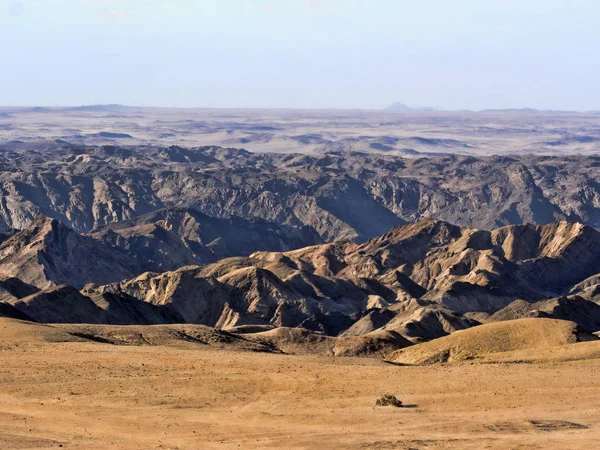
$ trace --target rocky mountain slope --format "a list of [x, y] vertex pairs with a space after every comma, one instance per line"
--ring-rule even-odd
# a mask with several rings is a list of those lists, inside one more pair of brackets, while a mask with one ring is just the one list
[[67, 283], [80, 289], [89, 282], [103, 284], [132, 277], [141, 271], [141, 267], [132, 259], [122, 252], [112, 249], [89, 237], [80, 235], [57, 220], [40, 216], [25, 229], [14, 234], [0, 244], [0, 278], [15, 278], [41, 289]]
[[74, 145], [63, 141], [45, 141], [36, 143], [15, 143], [0, 145], [0, 232], [27, 227], [39, 213], [58, 219], [79, 232], [87, 232], [107, 224], [132, 219], [165, 208], [192, 208], [207, 215], [222, 218], [262, 219], [279, 225], [311, 228], [324, 241], [352, 239], [360, 241], [383, 234], [394, 226], [432, 216], [462, 226], [490, 229], [505, 225], [526, 223], [543, 224], [566, 219], [600, 228], [600, 159], [594, 156], [548, 157], [521, 156], [505, 157], [440, 156], [410, 159], [391, 155], [358, 153], [310, 155], [294, 154], [258, 154], [230, 148], [208, 147], [191, 148], [138, 146], [132, 147]]
[[[289, 251], [257, 251], [248, 256], [229, 257], [206, 265], [188, 265], [168, 272], [143, 272], [143, 267], [156, 262], [160, 252], [132, 252], [133, 248], [104, 246], [105, 232], [82, 236], [54, 220], [40, 217], [28, 228], [9, 237], [0, 246], [0, 299], [7, 317], [24, 316], [40, 322], [88, 323], [123, 325], [171, 324], [176, 323], [197, 324], [231, 331], [279, 348], [297, 349], [305, 343], [316, 352], [337, 355], [380, 354], [434, 339], [487, 322], [533, 317], [568, 319], [590, 333], [600, 331], [600, 311], [591, 294], [600, 289], [600, 232], [582, 224], [560, 221], [546, 225], [514, 225], [489, 231], [457, 226], [439, 220], [429, 219], [393, 228], [383, 235], [360, 244], [347, 241], [320, 244]], [[143, 237], [144, 221], [132, 221], [116, 231], [131, 230]], [[164, 246], [164, 261], [177, 261], [179, 247]], [[162, 226], [174, 230], [191, 218], [185, 210], [174, 215], [185, 220]], [[204, 232], [203, 223], [195, 223], [189, 230]], [[173, 231], [182, 244], [187, 234]]]
[[[252, 258], [264, 261], [276, 261], [289, 268], [300, 268], [311, 271], [318, 275], [347, 279], [374, 279], [402, 299], [415, 297], [441, 304], [447, 308], [460, 313], [472, 311], [494, 312], [516, 299], [538, 300], [558, 296], [570, 291], [575, 284], [596, 274], [600, 267], [600, 232], [578, 223], [560, 222], [542, 226], [511, 226], [490, 231], [463, 228], [436, 220], [424, 220], [413, 224], [394, 228], [382, 237], [370, 240], [363, 244], [341, 242], [306, 248], [277, 255], [272, 253], [255, 253]], [[529, 249], [529, 259], [518, 259], [510, 250], [510, 245]], [[512, 245], [508, 239], [518, 239]], [[529, 234], [522, 233], [523, 229], [529, 229]]]
[[258, 219], [247, 220], [238, 217], [222, 218], [211, 217], [190, 208], [171, 208], [156, 211], [134, 219], [113, 223], [92, 231], [90, 236], [106, 245], [123, 251], [137, 261], [145, 271], [158, 271], [173, 270], [186, 265], [199, 265], [211, 263], [230, 256], [248, 255], [257, 250], [278, 251], [289, 250], [322, 242], [319, 236], [311, 227], [297, 227], [281, 225]]

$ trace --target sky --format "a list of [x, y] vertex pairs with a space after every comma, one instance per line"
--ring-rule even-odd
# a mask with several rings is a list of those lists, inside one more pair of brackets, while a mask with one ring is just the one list
[[379, 109], [397, 101], [413, 106], [431, 106], [445, 109], [532, 108], [571, 110], [600, 110], [600, 1], [596, 0], [0, 0], [0, 106], [70, 106], [114, 103], [141, 106], [247, 108], [346, 108]]

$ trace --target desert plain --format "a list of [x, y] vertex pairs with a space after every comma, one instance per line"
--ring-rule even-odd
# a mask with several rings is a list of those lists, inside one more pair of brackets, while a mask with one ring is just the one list
[[[42, 448], [103, 449], [124, 448], [201, 449], [431, 449], [440, 448], [463, 449], [586, 449], [600, 438], [599, 358], [567, 361], [554, 351], [538, 362], [482, 363], [470, 361], [422, 366], [401, 366], [370, 358], [337, 358], [324, 356], [275, 354], [186, 343], [159, 345], [123, 345], [62, 339], [61, 325], [51, 327], [3, 318], [0, 328], [2, 338], [0, 378], [0, 448], [8, 449]], [[375, 406], [376, 399], [387, 393], [395, 395], [405, 404], [402, 408]], [[596, 341], [575, 346], [596, 346]]]

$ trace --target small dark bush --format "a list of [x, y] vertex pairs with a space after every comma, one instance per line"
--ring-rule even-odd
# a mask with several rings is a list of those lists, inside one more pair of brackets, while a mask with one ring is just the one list
[[387, 406], [402, 407], [402, 402], [395, 397], [394, 395], [387, 394], [376, 400], [376, 406]]

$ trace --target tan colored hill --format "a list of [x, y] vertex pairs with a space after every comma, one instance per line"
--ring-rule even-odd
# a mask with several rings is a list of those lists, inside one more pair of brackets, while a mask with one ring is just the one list
[[176, 346], [193, 348], [199, 346], [205, 346], [220, 349], [238, 350], [262, 352], [281, 352], [278, 348], [267, 343], [247, 339], [239, 335], [201, 325], [179, 324], [164, 325], [122, 326], [78, 324], [60, 324], [55, 327], [74, 336], [93, 341], [115, 345], [142, 346]]
[[531, 318], [487, 324], [454, 333], [448, 336], [396, 351], [387, 357], [386, 361], [397, 364], [430, 364], [470, 360], [483, 361], [492, 361], [498, 358], [505, 358], [512, 352], [528, 353], [530, 356], [541, 350], [572, 344], [583, 341], [599, 340], [596, 336], [581, 331], [577, 325], [573, 322], [551, 319], [539, 319]]
[[336, 342], [336, 338], [312, 332], [308, 330], [300, 328], [295, 328], [279, 327], [271, 330], [242, 334], [245, 338], [259, 342], [264, 342], [276, 347], [285, 353], [292, 354], [316, 354], [328, 356], [333, 356]]
[[90, 342], [85, 338], [76, 336], [56, 326], [33, 323], [33, 322], [3, 317], [0, 320], [0, 346], [2, 349], [16, 345], [21, 346], [28, 347], [50, 342]]
[[333, 337], [299, 328], [278, 327], [271, 330], [242, 334], [245, 338], [270, 345], [285, 353], [301, 355], [309, 354], [342, 357], [365, 357], [382, 358], [391, 353], [392, 351], [412, 345], [412, 343], [396, 332], [379, 330], [359, 336], [345, 336]]
[[360, 336], [342, 337], [338, 337], [334, 349], [334, 356], [340, 357], [359, 356], [363, 356], [379, 358], [384, 358], [395, 350], [411, 346], [413, 343], [401, 334], [395, 331], [381, 330], [377, 330]]

